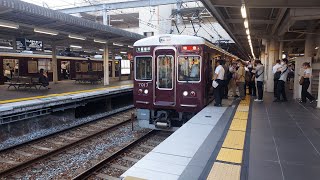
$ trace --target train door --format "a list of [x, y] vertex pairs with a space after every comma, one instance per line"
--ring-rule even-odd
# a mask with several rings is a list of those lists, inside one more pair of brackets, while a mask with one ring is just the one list
[[175, 106], [175, 78], [174, 74], [175, 54], [175, 50], [173, 49], [157, 49], [159, 50], [155, 50], [155, 87], [154, 100], [154, 104], [160, 106]]

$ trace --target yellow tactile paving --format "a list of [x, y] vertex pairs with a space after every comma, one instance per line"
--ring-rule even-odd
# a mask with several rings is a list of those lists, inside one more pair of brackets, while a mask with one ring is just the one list
[[229, 130], [222, 146], [223, 147], [234, 149], [242, 149], [244, 148], [245, 132], [241, 131], [237, 131]]
[[240, 180], [241, 165], [240, 167], [240, 165], [224, 164], [226, 163], [215, 162], [210, 172], [208, 178], [207, 176], [207, 180]]
[[250, 113], [242, 111], [237, 111], [234, 116], [234, 120], [235, 119], [247, 120], [248, 118], [248, 114]]
[[102, 90], [109, 90], [118, 88], [127, 87], [132, 87], [132, 85], [128, 84], [129, 85], [113, 86], [105, 88], [99, 88], [95, 89], [85, 90], [70, 92], [63, 93], [57, 94], [52, 94], [44, 96], [38, 96], [23, 98], [13, 99], [0, 101], [0, 104], [3, 104], [16, 102], [32, 100], [36, 99], [45, 98], [60, 96], [76, 94], [88, 92], [90, 92]]
[[248, 112], [249, 110], [249, 106], [238, 106], [237, 111], [241, 111]]
[[221, 149], [217, 157], [217, 160], [225, 162], [237, 163], [240, 164], [242, 162], [243, 150], [237, 150], [233, 149], [221, 148]]
[[247, 121], [243, 120], [235, 119], [233, 119], [229, 129], [231, 130], [238, 131], [244, 131], [245, 133], [247, 125]]
[[147, 180], [145, 179], [144, 179], [136, 177], [130, 176], [128, 176], [123, 179], [125, 180]]

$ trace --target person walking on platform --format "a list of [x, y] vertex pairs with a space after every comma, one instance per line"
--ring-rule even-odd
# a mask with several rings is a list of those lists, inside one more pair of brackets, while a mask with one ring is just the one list
[[285, 85], [286, 83], [289, 70], [288, 65], [287, 67], [288, 61], [287, 59], [283, 59], [281, 63], [281, 67], [277, 69], [277, 72], [280, 72], [280, 77], [277, 83], [277, 98], [273, 101], [276, 102], [281, 102], [281, 97], [282, 95], [283, 99], [282, 101], [284, 102], [288, 101], [286, 95]]
[[310, 79], [312, 75], [311, 72], [312, 72], [311, 67], [309, 62], [304, 62], [306, 63], [303, 63], [302, 67], [304, 70], [303, 76], [301, 78], [300, 82], [299, 82], [302, 86], [301, 95], [301, 99], [300, 103], [306, 103], [306, 99], [308, 98], [311, 104], [312, 103], [317, 99], [311, 95], [308, 91], [308, 89], [310, 85]]
[[281, 72], [277, 71], [281, 66], [280, 61], [281, 60], [276, 60], [276, 64], [273, 66], [274, 82], [274, 98], [277, 98], [277, 91], [278, 91], [277, 89], [278, 81], [280, 77]]
[[256, 70], [255, 76], [257, 88], [258, 94], [258, 98], [254, 100], [257, 102], [262, 102], [263, 100], [263, 90], [264, 74], [264, 67], [260, 60], [256, 60], [255, 63], [255, 72]]
[[214, 92], [215, 102], [214, 106], [222, 107], [222, 97], [224, 92], [223, 89], [223, 83], [225, 71], [222, 65], [223, 64], [223, 60], [219, 59], [221, 60], [217, 60], [217, 67], [216, 67], [213, 79], [215, 81], [219, 84], [217, 85], [219, 86], [215, 87]]
[[237, 61], [239, 67], [237, 71], [237, 76], [236, 83], [238, 87], [240, 96], [240, 99], [243, 100], [245, 99], [245, 74], [244, 61], [243, 63], [240, 59], [238, 60]]

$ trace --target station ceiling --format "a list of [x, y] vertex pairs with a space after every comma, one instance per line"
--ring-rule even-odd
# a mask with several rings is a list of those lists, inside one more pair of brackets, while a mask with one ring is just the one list
[[238, 45], [244, 56], [248, 57], [251, 53], [244, 25], [244, 20], [241, 14], [241, 7], [244, 2], [246, 7], [251, 37], [255, 56], [259, 57], [260, 53], [264, 51], [262, 44], [262, 39], [276, 39], [284, 42], [284, 50], [293, 53], [303, 53], [304, 49], [305, 37], [311, 27], [313, 32], [319, 30], [320, 21], [320, 0], [314, 0], [254, 0], [201, 0], [204, 5], [225, 29], [235, 41]]
[[[57, 11], [35, 5], [17, 0], [0, 0], [0, 21], [3, 22], [13, 23], [19, 25], [19, 29], [1, 28], [1, 34], [7, 37], [23, 37], [43, 41], [50, 44], [55, 44], [58, 46], [69, 46], [70, 44], [74, 44], [85, 47], [103, 48], [104, 44], [94, 42], [94, 39], [107, 40], [108, 44], [111, 48], [120, 48], [112, 44], [114, 43], [121, 44], [128, 49], [128, 45], [132, 45], [135, 41], [145, 37], [141, 35], [116, 28], [104, 25], [85, 19], [76, 17]], [[58, 32], [58, 35], [54, 35], [42, 34], [34, 32], [34, 28], [39, 28]], [[85, 40], [73, 39], [67, 38], [71, 34], [87, 38]]]

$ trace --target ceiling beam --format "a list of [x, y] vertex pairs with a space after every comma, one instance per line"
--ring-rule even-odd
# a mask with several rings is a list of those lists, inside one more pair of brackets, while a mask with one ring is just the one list
[[[265, 1], [259, 0], [246, 0], [245, 3], [247, 8], [311, 8], [320, 7], [320, 1], [318, 0], [263, 0]], [[216, 7], [241, 7], [243, 1], [239, 0], [208, 0], [209, 2], [211, 4]], [[200, 0], [203, 2], [208, 1], [206, 0]]]
[[[251, 24], [273, 24], [277, 21], [273, 20], [269, 20], [255, 19], [250, 19], [249, 22]], [[242, 24], [244, 23], [244, 19], [227, 19], [225, 20], [229, 23], [236, 24]]]
[[[112, 3], [108, 3], [93, 5], [76, 7], [63, 9], [57, 10], [59, 11], [68, 14], [73, 14], [83, 12], [91, 12], [104, 10], [123, 9], [130, 8], [145, 7], [163, 5], [172, 4], [176, 4], [177, 2], [177, 0], [136, 0], [132, 1], [120, 2]], [[197, 0], [180, 0], [183, 2], [194, 2]]]
[[271, 35], [273, 35], [275, 33], [279, 26], [287, 10], [287, 8], [282, 8], [280, 11], [275, 24], [273, 25]]
[[201, 1], [204, 5], [209, 11], [217, 20], [219, 23], [225, 30], [238, 46], [240, 51], [244, 57], [249, 58], [249, 53], [246, 52], [242, 44], [240, 43], [239, 42], [232, 32], [229, 26], [222, 15], [221, 14], [214, 6], [212, 2], [213, 1], [207, 0], [203, 0]]

